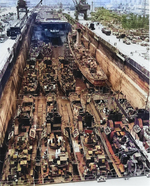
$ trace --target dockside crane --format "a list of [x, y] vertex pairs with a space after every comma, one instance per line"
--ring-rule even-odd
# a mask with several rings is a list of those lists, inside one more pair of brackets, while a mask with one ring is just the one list
[[87, 12], [90, 8], [90, 5], [85, 1], [87, 0], [79, 0], [79, 3], [77, 0], [73, 0], [76, 10], [76, 14], [74, 15], [76, 15], [76, 19], [78, 19], [78, 17], [79, 13], [83, 13], [84, 15], [84, 19], [87, 20]]
[[17, 10], [17, 14], [18, 20], [20, 18], [19, 15], [20, 12], [25, 12], [27, 17], [28, 11], [26, 1], [22, 0], [18, 0], [17, 7], [16, 6]]
[[[20, 18], [19, 13], [21, 12], [25, 12], [27, 17], [28, 15], [28, 9], [26, 0], [18, 0], [16, 8], [17, 8], [17, 18], [19, 19]], [[39, 7], [41, 5], [43, 0], [40, 0], [38, 4], [33, 8], [35, 8]]]

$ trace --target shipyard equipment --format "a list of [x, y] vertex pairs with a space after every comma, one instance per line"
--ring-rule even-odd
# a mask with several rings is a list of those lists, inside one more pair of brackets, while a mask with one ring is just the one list
[[7, 36], [13, 38], [11, 39], [15, 39], [19, 33], [20, 35], [21, 33], [21, 29], [18, 27], [10, 27], [7, 31]]
[[76, 1], [78, 0], [73, 0], [74, 4], [75, 4], [76, 12], [76, 19], [78, 19], [78, 17], [79, 13], [83, 13], [84, 14], [84, 18], [86, 21], [87, 17], [87, 12], [90, 8], [90, 6], [87, 2], [86, 4], [86, 0], [79, 0], [79, 2]]
[[19, 13], [21, 12], [25, 12], [27, 17], [28, 11], [26, 1], [22, 0], [18, 0], [18, 3], [16, 9], [17, 7], [17, 16], [19, 20]]
[[[27, 2], [24, 0], [18, 0], [17, 7], [16, 5], [17, 11], [17, 16], [19, 20], [20, 18], [19, 13], [21, 12], [25, 12], [27, 17], [28, 15], [28, 11]], [[42, 5], [42, 1], [44, 0], [40, 0], [39, 3], [34, 7], [37, 8], [41, 3]]]

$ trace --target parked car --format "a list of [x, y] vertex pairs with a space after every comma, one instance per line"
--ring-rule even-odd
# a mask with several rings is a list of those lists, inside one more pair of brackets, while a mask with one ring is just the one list
[[107, 35], [110, 35], [111, 34], [111, 30], [108, 29], [104, 27], [103, 29], [102, 27], [102, 32]]
[[119, 39], [121, 38], [125, 38], [125, 34], [124, 33], [121, 33], [117, 36], [115, 37]]

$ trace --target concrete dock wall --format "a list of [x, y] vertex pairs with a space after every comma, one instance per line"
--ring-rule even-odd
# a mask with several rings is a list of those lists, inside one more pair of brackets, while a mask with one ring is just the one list
[[126, 97], [129, 101], [133, 107], [144, 108], [145, 108], [148, 101], [149, 87], [149, 78], [143, 72], [139, 72], [139, 69], [137, 69], [132, 66], [127, 62], [125, 57], [120, 54], [119, 51], [101, 38], [97, 37], [92, 31], [85, 27], [81, 26], [82, 44], [83, 42], [84, 46], [90, 50], [92, 56], [96, 58], [97, 61], [102, 68], [106, 74], [110, 83], [111, 83], [112, 87], [115, 91], [121, 91]]
[[12, 116], [14, 117], [16, 113], [16, 108], [18, 97], [18, 93], [19, 93], [23, 75], [23, 70], [25, 66], [27, 57], [27, 53], [30, 45], [31, 38], [30, 38], [32, 30], [32, 24], [34, 21], [33, 16], [29, 21], [30, 25], [24, 37], [20, 51], [13, 68], [10, 76], [8, 80], [2, 93], [1, 99], [0, 102], [0, 147], [3, 144], [5, 136], [7, 136], [7, 130], [10, 119], [11, 121]]

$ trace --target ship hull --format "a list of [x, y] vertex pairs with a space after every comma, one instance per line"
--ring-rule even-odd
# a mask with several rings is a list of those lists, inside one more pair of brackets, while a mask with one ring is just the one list
[[[73, 42], [71, 33], [69, 33], [68, 36], [68, 41], [70, 50], [75, 59], [75, 63], [76, 63], [79, 69], [83, 75], [92, 85], [100, 87], [106, 85], [107, 77], [105, 73], [103, 71], [100, 66], [97, 66], [96, 60], [91, 57], [88, 50], [87, 52], [84, 47], [81, 45], [74, 46], [77, 45]], [[96, 68], [91, 66], [94, 64], [96, 67]], [[90, 61], [92, 62], [89, 62]]]

